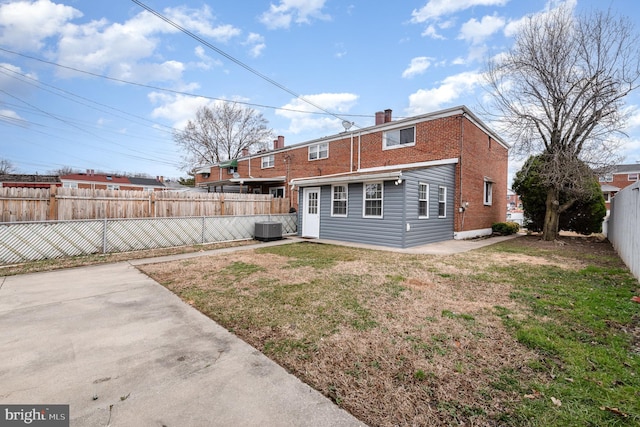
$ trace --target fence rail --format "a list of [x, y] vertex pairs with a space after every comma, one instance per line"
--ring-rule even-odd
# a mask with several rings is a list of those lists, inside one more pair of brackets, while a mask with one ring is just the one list
[[154, 192], [114, 190], [74, 189], [53, 186], [49, 189], [43, 189], [0, 187], [0, 221], [5, 222], [119, 218], [155, 218], [164, 217], [258, 215], [281, 214], [288, 213], [290, 208], [289, 199], [283, 198], [274, 198], [270, 195], [254, 194], [174, 192], [170, 191], [158, 191]]
[[612, 201], [607, 233], [608, 238], [622, 259], [636, 277], [640, 280], [640, 181], [625, 188], [616, 194]]
[[51, 221], [0, 223], [0, 264], [9, 264], [29, 261], [61, 258], [88, 254], [120, 252], [250, 239], [254, 238], [255, 222], [274, 221], [282, 223], [282, 235], [294, 235], [297, 230], [297, 214], [270, 215], [154, 218]]

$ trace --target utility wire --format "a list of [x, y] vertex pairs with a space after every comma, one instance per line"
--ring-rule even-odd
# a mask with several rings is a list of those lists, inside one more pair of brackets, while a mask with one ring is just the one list
[[319, 110], [340, 120], [344, 120], [344, 118], [337, 115], [316, 104], [280, 83], [267, 76], [236, 58], [210, 43], [204, 39], [185, 28], [138, 0], [131, 0], [135, 3], [146, 10], [170, 25], [199, 42], [238, 65], [243, 68], [271, 84]]
[[[64, 69], [119, 83], [141, 87], [169, 93], [193, 97], [198, 97], [210, 100], [228, 103], [232, 103], [254, 107], [284, 111], [307, 114], [326, 115], [336, 116], [332, 113], [324, 111], [307, 111], [290, 108], [278, 107], [273, 106], [219, 98], [198, 94], [170, 89], [157, 86], [124, 80], [96, 73], [57, 63], [40, 58], [24, 54], [1, 47], [0, 51], [43, 63]], [[357, 114], [343, 114], [342, 117], [352, 117], [371, 118], [371, 115]]]

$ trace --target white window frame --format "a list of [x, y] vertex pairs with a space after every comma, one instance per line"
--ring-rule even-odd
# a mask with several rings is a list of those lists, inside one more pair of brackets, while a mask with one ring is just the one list
[[79, 189], [78, 188], [78, 183], [76, 182], [66, 182], [64, 183], [63, 184], [63, 188]]
[[[383, 218], [384, 198], [384, 182], [364, 182], [363, 185], [363, 207], [362, 214], [363, 218]], [[367, 202], [372, 201], [380, 201], [380, 215], [369, 215], [366, 213], [367, 209]], [[367, 186], [371, 185], [375, 185], [380, 186], [380, 198], [367, 198]]]
[[[447, 187], [442, 186], [438, 186], [438, 218], [446, 218], [447, 202]], [[440, 206], [444, 206], [443, 210], [444, 214], [440, 216]]]
[[609, 192], [604, 192], [603, 195], [604, 199], [606, 203], [610, 203], [611, 199], [611, 193]]
[[483, 185], [483, 204], [486, 206], [490, 206], [492, 205], [493, 187], [493, 182], [489, 180], [485, 179]]
[[[418, 187], [418, 218], [423, 219], [429, 219], [429, 203], [430, 189], [428, 183], [419, 182]], [[420, 215], [420, 205], [423, 201], [426, 205], [426, 215]], [[421, 193], [421, 187], [426, 187], [424, 197]]]
[[[337, 185], [332, 185], [331, 190], [331, 217], [348, 217], [348, 184], [335, 184]], [[336, 195], [335, 191], [336, 187], [344, 187], [344, 199], [336, 199], [335, 195]], [[336, 213], [335, 208], [335, 202], [344, 202], [344, 213]]]
[[308, 148], [308, 160], [311, 161], [325, 159], [329, 157], [329, 146], [328, 142], [318, 143], [319, 144], [310, 145]]
[[638, 181], [639, 179], [639, 173], [629, 173], [627, 177], [628, 181]]
[[107, 190], [120, 190], [120, 185], [116, 184], [107, 184]]
[[266, 155], [261, 157], [261, 169], [271, 168], [275, 167], [275, 158], [274, 154], [269, 154], [271, 155]]
[[[402, 128], [398, 128], [391, 130], [385, 131], [383, 134], [383, 150], [395, 149], [413, 146], [415, 146], [416, 140], [416, 126], [409, 126]], [[407, 130], [412, 128], [413, 132], [413, 141], [411, 142], [402, 144], [400, 141], [401, 134], [403, 130]], [[388, 144], [392, 134], [397, 134], [397, 135], [392, 136], [394, 142], [396, 140], [399, 142], [395, 144]]]

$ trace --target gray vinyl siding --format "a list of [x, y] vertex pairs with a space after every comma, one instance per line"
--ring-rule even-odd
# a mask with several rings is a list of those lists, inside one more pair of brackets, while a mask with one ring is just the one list
[[[418, 170], [403, 171], [403, 183], [395, 186], [395, 181], [384, 181], [383, 186], [383, 218], [373, 218], [363, 217], [363, 183], [352, 183], [348, 185], [347, 217], [331, 217], [332, 202], [331, 204], [332, 186], [326, 185], [321, 187], [320, 198], [320, 238], [334, 240], [404, 248], [453, 239], [454, 227], [455, 165], [441, 165]], [[419, 183], [429, 184], [429, 218], [418, 218], [418, 193]], [[438, 190], [440, 186], [447, 187], [446, 218], [438, 218]], [[299, 221], [298, 234], [301, 234], [303, 217], [303, 191], [299, 191]], [[410, 230], [405, 231], [408, 223]]]
[[[454, 231], [454, 203], [456, 191], [455, 186], [455, 165], [443, 165], [417, 170], [403, 172], [406, 202], [406, 215], [405, 220], [410, 226], [410, 230], [404, 234], [404, 247], [411, 247], [453, 239]], [[420, 183], [429, 184], [429, 218], [419, 218], [418, 211], [418, 191]], [[446, 218], [438, 218], [438, 189], [441, 185], [447, 188]]]
[[385, 181], [383, 185], [383, 218], [377, 218], [363, 217], [363, 183], [354, 183], [348, 185], [347, 217], [331, 217], [331, 186], [323, 186], [321, 190], [320, 213], [320, 238], [327, 239], [387, 246], [392, 247], [402, 247], [403, 235], [403, 206], [404, 198], [402, 186], [396, 186], [393, 181]]

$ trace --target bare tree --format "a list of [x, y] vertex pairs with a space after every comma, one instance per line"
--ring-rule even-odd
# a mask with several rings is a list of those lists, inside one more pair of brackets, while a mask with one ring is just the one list
[[65, 165], [57, 169], [50, 170], [48, 173], [52, 175], [62, 176], [67, 175], [75, 174], [80, 172], [80, 171], [70, 166]]
[[[517, 33], [513, 47], [506, 53], [489, 61], [486, 74], [488, 87], [493, 96], [488, 111], [497, 119], [503, 132], [514, 143], [513, 154], [524, 156], [538, 153], [542, 154], [543, 162], [540, 178], [547, 189], [546, 212], [543, 234], [545, 240], [553, 240], [557, 237], [559, 215], [573, 204], [586, 190], [595, 170], [618, 162], [619, 140], [627, 120], [623, 100], [631, 91], [637, 88], [640, 75], [640, 59], [638, 39], [628, 18], [616, 18], [608, 11], [574, 17], [571, 10], [563, 6], [544, 14], [529, 17]], [[559, 195], [562, 190], [571, 197], [561, 205]]]
[[174, 132], [174, 140], [184, 151], [182, 167], [185, 171], [192, 171], [195, 167], [207, 164], [216, 163], [240, 157], [243, 150], [255, 151], [259, 149], [266, 148], [267, 144], [273, 137], [272, 131], [267, 128], [267, 120], [259, 113], [252, 109], [243, 107], [234, 103], [226, 102], [209, 107], [201, 107], [196, 113], [195, 120], [189, 121], [183, 130]]
[[11, 174], [16, 172], [16, 168], [13, 163], [9, 160], [1, 158], [0, 159], [0, 174], [4, 175], [5, 174]]

